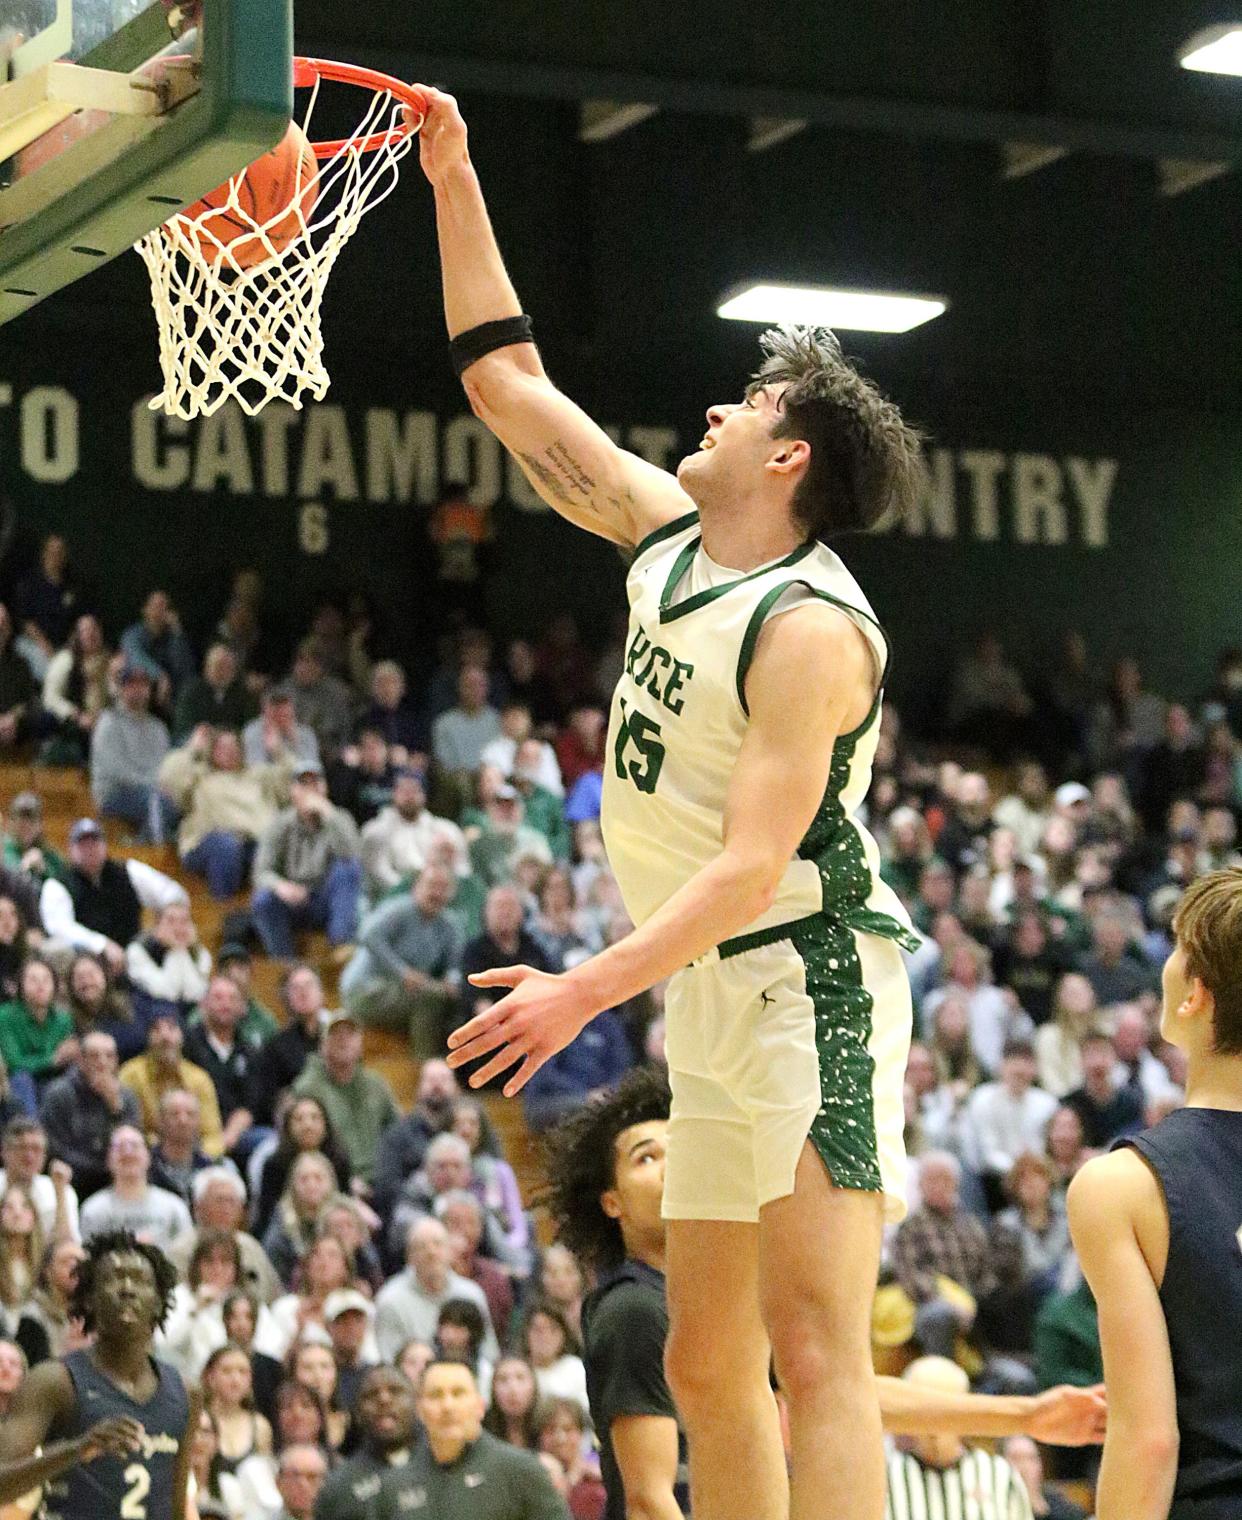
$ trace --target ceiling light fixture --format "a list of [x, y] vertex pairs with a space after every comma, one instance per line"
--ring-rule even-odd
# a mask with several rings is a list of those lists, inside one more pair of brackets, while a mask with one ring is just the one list
[[1242, 75], [1242, 24], [1223, 24], [1207, 28], [1194, 34], [1179, 52], [1178, 59], [1183, 68], [1196, 71], [1232, 75]]
[[819, 325], [843, 330], [902, 333], [943, 314], [949, 307], [945, 298], [858, 289], [799, 285], [777, 282], [766, 282], [734, 287], [723, 296], [716, 313], [724, 319], [771, 324]]

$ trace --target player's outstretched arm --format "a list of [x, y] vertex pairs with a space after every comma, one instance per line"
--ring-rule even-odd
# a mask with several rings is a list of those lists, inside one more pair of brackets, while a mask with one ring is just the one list
[[[672, 475], [619, 448], [583, 410], [550, 383], [533, 342], [518, 341], [484, 355], [465, 369], [462, 379], [473, 410], [511, 451], [541, 498], [568, 520], [618, 544], [631, 547], [653, 530], [695, 509]], [[434, 189], [446, 323], [452, 339], [484, 324], [520, 316], [522, 309], [503, 263], [468, 150], [466, 126], [452, 97], [431, 89], [428, 111], [420, 133], [420, 161]]]
[[1097, 1304], [1109, 1416], [1096, 1500], [1097, 1520], [1165, 1520], [1173, 1494], [1179, 1443], [1171, 1353], [1157, 1282], [1167, 1254], [1167, 1224], [1158, 1182], [1136, 1152], [1127, 1149], [1093, 1159], [1076, 1175], [1068, 1194], [1069, 1225], [1078, 1257]]
[[1028, 1396], [961, 1394], [913, 1385], [898, 1378], [878, 1376], [876, 1381], [885, 1432], [898, 1435], [943, 1434], [992, 1439], [1025, 1434], [1045, 1444], [1071, 1446], [1097, 1444], [1104, 1439], [1107, 1407], [1103, 1387], [1084, 1389], [1066, 1385]]
[[120, 1418], [101, 1421], [79, 1438], [42, 1445], [59, 1417], [68, 1417], [75, 1399], [69, 1374], [60, 1362], [45, 1362], [33, 1368], [18, 1391], [12, 1411], [0, 1425], [0, 1505], [11, 1503], [75, 1465], [108, 1454], [124, 1455], [141, 1447], [142, 1426], [134, 1419]]

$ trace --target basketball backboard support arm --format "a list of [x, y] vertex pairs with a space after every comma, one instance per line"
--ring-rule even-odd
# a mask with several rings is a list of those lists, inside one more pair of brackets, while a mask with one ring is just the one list
[[[0, 324], [121, 253], [179, 209], [197, 200], [273, 146], [285, 134], [292, 112], [292, 0], [209, 0], [198, 56], [188, 65], [190, 37], [173, 42], [159, 1], [81, 59], [80, 68], [111, 71], [92, 97], [72, 75], [60, 75], [63, 90], [96, 103], [101, 95], [131, 92], [141, 99], [135, 110], [113, 116], [0, 194]], [[178, 78], [148, 91], [127, 81], [160, 55]], [[0, 124], [10, 112], [3, 105], [6, 92], [26, 89], [35, 95], [46, 81], [37, 68], [0, 89]]]
[[159, 115], [198, 90], [189, 68], [170, 70], [168, 79], [157, 86], [139, 75], [129, 75], [55, 60], [0, 89], [0, 161], [8, 158], [79, 110], [94, 110], [116, 115]]
[[51, 24], [14, 50], [9, 61], [9, 71], [14, 80], [68, 54], [72, 42], [73, 28], [73, 0], [56, 0], [56, 16]]

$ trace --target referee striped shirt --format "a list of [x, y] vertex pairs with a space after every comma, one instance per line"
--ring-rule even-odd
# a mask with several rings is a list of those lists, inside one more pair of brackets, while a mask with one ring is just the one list
[[969, 1448], [956, 1463], [944, 1469], [922, 1462], [914, 1453], [894, 1452], [888, 1460], [886, 1520], [1034, 1520], [1030, 1498], [1021, 1477], [1003, 1456]]

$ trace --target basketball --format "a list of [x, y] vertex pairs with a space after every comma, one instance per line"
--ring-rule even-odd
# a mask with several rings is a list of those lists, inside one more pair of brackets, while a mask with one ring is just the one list
[[[183, 213], [196, 222], [193, 232], [203, 253], [213, 264], [225, 259], [242, 270], [258, 267], [289, 246], [302, 231], [302, 219], [310, 219], [318, 194], [318, 169], [316, 157], [303, 130], [292, 121], [282, 141], [252, 164], [240, 175], [209, 193]], [[218, 215], [206, 214], [219, 207]], [[267, 242], [258, 232], [264, 230]]]

